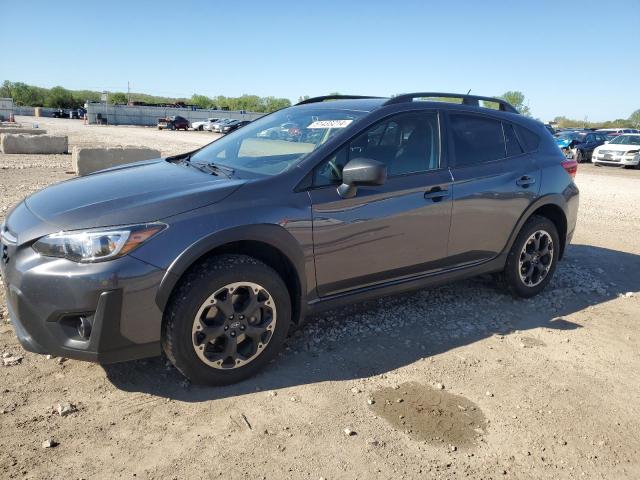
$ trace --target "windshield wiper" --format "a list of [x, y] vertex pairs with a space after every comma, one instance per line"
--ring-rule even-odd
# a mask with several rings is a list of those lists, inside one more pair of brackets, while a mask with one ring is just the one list
[[212, 162], [206, 164], [206, 168], [210, 169], [213, 174], [218, 175], [221, 173], [228, 178], [231, 178], [235, 171], [233, 168], [222, 165], [216, 164]]
[[196, 163], [191, 161], [191, 155], [187, 155], [187, 156], [180, 159], [180, 161], [183, 165], [194, 168], [200, 171], [218, 176], [221, 174], [230, 179], [232, 174], [234, 174], [235, 170], [229, 167], [221, 165], [215, 164], [211, 162], [207, 164], [202, 164]]

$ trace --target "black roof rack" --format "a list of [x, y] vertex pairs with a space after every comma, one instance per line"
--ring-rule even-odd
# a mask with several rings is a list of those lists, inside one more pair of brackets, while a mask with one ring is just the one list
[[383, 97], [369, 96], [347, 95], [327, 95], [325, 96], [320, 96], [307, 99], [297, 103], [296, 105], [301, 105], [315, 103], [323, 102], [329, 100], [352, 99], [368, 99], [385, 98]]
[[506, 101], [498, 98], [470, 95], [450, 93], [432, 92], [420, 92], [416, 93], [402, 94], [392, 98], [385, 102], [384, 105], [390, 105], [399, 103], [410, 102], [417, 98], [458, 98], [462, 99], [462, 104], [473, 106], [480, 106], [480, 101], [492, 102], [499, 104], [499, 110], [514, 113], [519, 113], [513, 106]]

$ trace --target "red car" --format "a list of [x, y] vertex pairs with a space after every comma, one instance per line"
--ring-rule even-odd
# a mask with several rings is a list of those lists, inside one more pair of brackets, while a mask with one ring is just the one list
[[179, 116], [169, 116], [171, 117], [162, 118], [158, 119], [158, 123], [157, 126], [159, 130], [165, 129], [174, 130], [178, 130], [182, 129], [186, 131], [190, 126], [190, 122], [186, 118]]

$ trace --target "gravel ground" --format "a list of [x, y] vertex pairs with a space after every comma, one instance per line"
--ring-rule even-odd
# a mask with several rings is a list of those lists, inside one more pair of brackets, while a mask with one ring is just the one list
[[[582, 197], [577, 231], [549, 289], [533, 300], [514, 300], [496, 288], [490, 278], [478, 278], [438, 288], [377, 300], [316, 316], [290, 339], [279, 359], [255, 379], [226, 388], [203, 388], [190, 385], [162, 358], [102, 367], [98, 365], [28, 354], [21, 349], [5, 316], [0, 321], [0, 478], [295, 478], [307, 479], [432, 478], [640, 478], [640, 381], [640, 292], [640, 172], [581, 165], [577, 178]], [[209, 142], [215, 137], [207, 132], [161, 132], [151, 128], [83, 126], [80, 121], [47, 119], [38, 122], [53, 133], [68, 133], [71, 145], [139, 145], [157, 147], [166, 155], [182, 152]], [[26, 195], [49, 184], [70, 178], [70, 155], [28, 156], [0, 155], [0, 215]]]

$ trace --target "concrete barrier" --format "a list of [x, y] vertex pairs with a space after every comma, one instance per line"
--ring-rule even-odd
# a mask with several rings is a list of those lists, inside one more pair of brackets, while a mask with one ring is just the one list
[[161, 156], [160, 151], [143, 147], [132, 146], [103, 148], [88, 148], [75, 146], [72, 152], [72, 162], [73, 168], [78, 175], [86, 175], [100, 170], [134, 162], [158, 158]]
[[60, 154], [68, 152], [68, 138], [65, 136], [43, 135], [36, 135], [16, 134], [2, 133], [0, 136], [0, 150], [6, 154]]
[[18, 127], [0, 127], [0, 134], [6, 133], [13, 134], [20, 134], [39, 135], [47, 134], [47, 130], [41, 129], [28, 128]]

